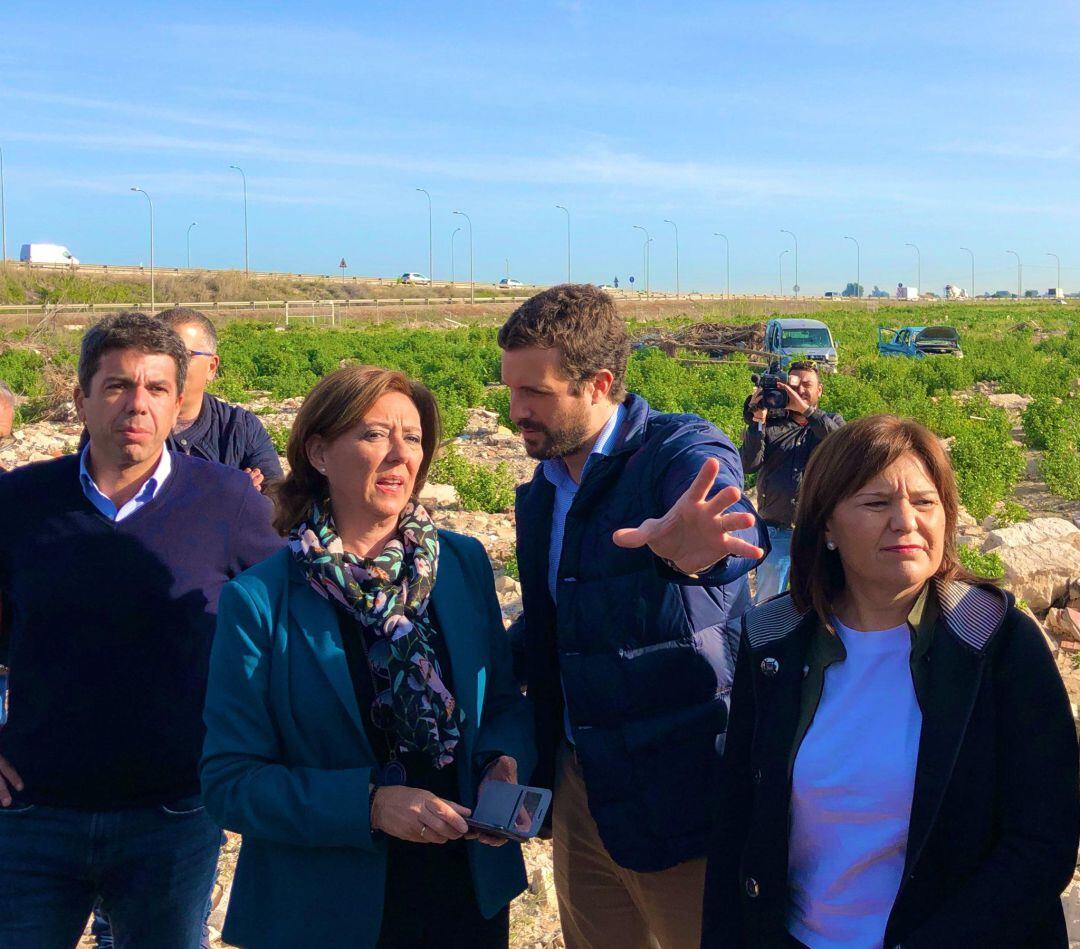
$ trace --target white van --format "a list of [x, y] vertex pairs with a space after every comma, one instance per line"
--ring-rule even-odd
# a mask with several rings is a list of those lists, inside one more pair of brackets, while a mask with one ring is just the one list
[[47, 243], [31, 243], [21, 245], [20, 261], [32, 263], [77, 265], [81, 262], [72, 255], [66, 246]]

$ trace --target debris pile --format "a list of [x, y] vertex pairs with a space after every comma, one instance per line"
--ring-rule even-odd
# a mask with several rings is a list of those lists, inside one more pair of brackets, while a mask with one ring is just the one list
[[764, 349], [764, 336], [765, 324], [761, 322], [742, 326], [703, 322], [671, 330], [649, 330], [635, 340], [635, 348], [651, 346], [659, 349], [670, 356], [675, 356], [678, 350], [687, 350], [703, 354], [709, 358], [723, 358], [733, 353], [743, 353], [750, 356], [768, 360], [769, 355]]

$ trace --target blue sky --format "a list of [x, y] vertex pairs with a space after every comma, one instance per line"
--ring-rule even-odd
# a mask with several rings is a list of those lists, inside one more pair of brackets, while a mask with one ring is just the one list
[[[723, 233], [730, 237], [734, 291], [776, 291], [779, 254], [799, 236], [799, 280], [805, 292], [839, 289], [855, 275], [854, 235], [862, 245], [862, 283], [889, 288], [916, 281], [915, 243], [921, 250], [923, 288], [970, 282], [966, 246], [974, 249], [977, 291], [1016, 286], [1015, 249], [1024, 261], [1024, 284], [1044, 290], [1056, 282], [1050, 251], [1062, 256], [1062, 284], [1080, 288], [1078, 91], [1080, 8], [1075, 2], [954, 4], [858, 2], [667, 4], [565, 0], [491, 3], [189, 3], [20, 4], [5, 10], [0, 52], [0, 148], [4, 149], [9, 256], [28, 240], [65, 243], [86, 263], [147, 263], [147, 202], [128, 188], [143, 186], [155, 200], [158, 266], [183, 266], [188, 224], [194, 266], [243, 266], [240, 164], [248, 176], [251, 268], [332, 273], [343, 255], [352, 273], [389, 275], [428, 267], [427, 188], [433, 198], [436, 278], [448, 278], [455, 208], [472, 217], [477, 280], [511, 276], [541, 284], [566, 278], [565, 206], [571, 210], [574, 280], [642, 279], [642, 225], [650, 229], [652, 286], [675, 289], [674, 221], [679, 225], [682, 290], [723, 288]], [[457, 237], [456, 277], [468, 279], [467, 226]], [[784, 257], [785, 284], [794, 283], [794, 254]]]

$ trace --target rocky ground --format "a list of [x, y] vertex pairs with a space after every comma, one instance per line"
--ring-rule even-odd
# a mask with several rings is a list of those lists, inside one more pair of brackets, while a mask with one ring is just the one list
[[[1080, 504], [1052, 496], [1038, 477], [1034, 453], [1029, 453], [1029, 472], [1016, 489], [1015, 498], [1030, 513], [1030, 519], [1014, 525], [998, 525], [992, 517], [979, 524], [963, 511], [957, 541], [996, 553], [1005, 565], [1006, 584], [1043, 627], [1073, 704], [1074, 718], [1080, 705]], [[503, 568], [514, 549], [514, 512], [487, 514], [462, 510], [452, 486], [428, 485], [422, 497], [442, 526], [477, 537], [486, 546], [496, 577], [496, 589], [508, 623], [521, 612], [520, 586]], [[512, 946], [528, 949], [563, 946], [553, 888], [550, 843], [535, 840], [524, 848], [530, 887], [511, 907]], [[458, 448], [468, 459], [493, 464], [506, 461], [519, 481], [530, 478], [535, 464], [525, 456], [516, 437], [489, 411], [473, 410], [466, 431], [456, 439]], [[28, 425], [0, 445], [0, 466], [7, 468], [76, 451], [81, 426], [69, 419]], [[222, 857], [220, 901], [212, 918], [217, 947], [240, 841], [231, 833]], [[269, 426], [290, 426], [300, 403], [297, 399], [279, 403], [255, 402], [251, 406]], [[1080, 946], [1080, 876], [1064, 895], [1075, 946]], [[992, 400], [1017, 417], [1027, 401], [1020, 395], [989, 393]]]

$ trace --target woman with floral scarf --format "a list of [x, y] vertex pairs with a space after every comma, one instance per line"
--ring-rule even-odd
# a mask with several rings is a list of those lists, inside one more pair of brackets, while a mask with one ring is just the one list
[[223, 935], [228, 943], [244, 947], [505, 947], [508, 942], [508, 903], [526, 884], [518, 845], [470, 831], [465, 821], [484, 781], [526, 782], [534, 759], [530, 714], [515, 681], [487, 556], [478, 541], [439, 529], [416, 499], [441, 436], [437, 406], [426, 388], [391, 370], [354, 365], [329, 374], [310, 392], [297, 417], [288, 444], [289, 476], [276, 488], [275, 526], [289, 541], [283, 550], [228, 584], [222, 592], [207, 695], [202, 779], [207, 808], [223, 826], [244, 836]]

